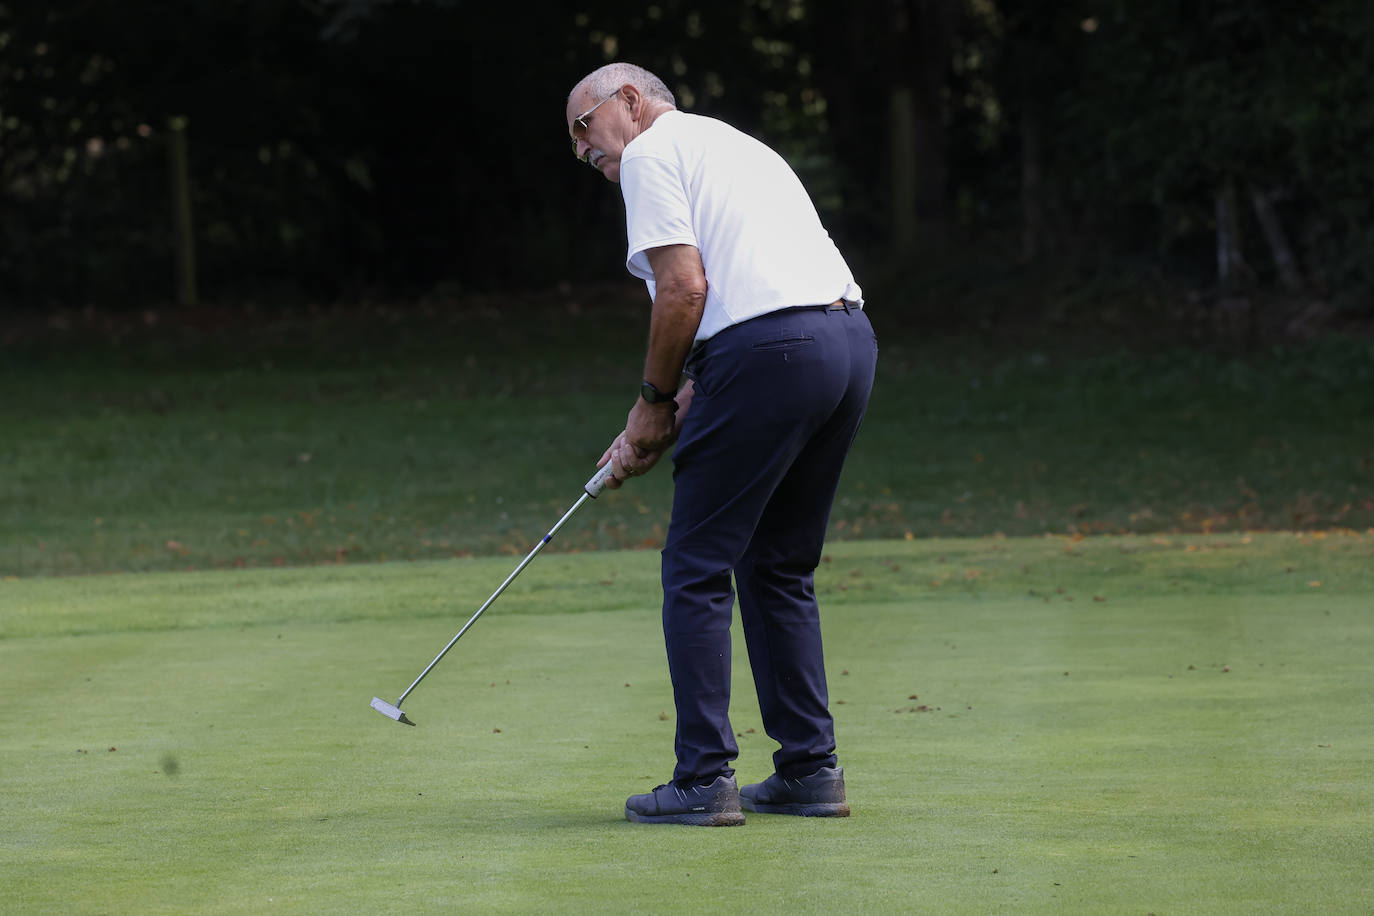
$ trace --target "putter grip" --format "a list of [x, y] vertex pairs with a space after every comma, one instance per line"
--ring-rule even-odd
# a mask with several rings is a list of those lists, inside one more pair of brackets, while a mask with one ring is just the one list
[[606, 482], [612, 474], [612, 466], [609, 460], [606, 465], [600, 469], [587, 483], [583, 488], [589, 497], [596, 498], [604, 490]]

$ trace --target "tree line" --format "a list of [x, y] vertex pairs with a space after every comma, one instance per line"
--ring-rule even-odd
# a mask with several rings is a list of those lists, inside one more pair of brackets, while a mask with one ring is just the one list
[[49, 0], [0, 4], [0, 303], [38, 307], [258, 299], [294, 301], [512, 290], [617, 278], [624, 222], [617, 193], [570, 157], [562, 109], [570, 86], [607, 60], [633, 60], [661, 74], [686, 109], [722, 117], [763, 138], [786, 156], [812, 191], [831, 231], [872, 276], [895, 292], [918, 285], [932, 264], [1045, 271], [1083, 283], [1105, 275], [1161, 283], [1205, 303], [1283, 298], [1374, 314], [1374, 5], [1360, 0], [1306, 2], [1053, 0], [658, 0], [477, 5], [463, 0]]

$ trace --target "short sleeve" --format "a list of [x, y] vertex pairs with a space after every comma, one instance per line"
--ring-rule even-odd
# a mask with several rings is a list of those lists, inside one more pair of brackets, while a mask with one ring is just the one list
[[691, 206], [682, 169], [672, 162], [650, 156], [636, 156], [621, 163], [620, 184], [626, 207], [628, 249], [626, 262], [627, 270], [638, 278], [648, 280], [653, 278], [646, 254], [649, 249], [675, 244], [687, 244], [700, 247], [693, 227]]

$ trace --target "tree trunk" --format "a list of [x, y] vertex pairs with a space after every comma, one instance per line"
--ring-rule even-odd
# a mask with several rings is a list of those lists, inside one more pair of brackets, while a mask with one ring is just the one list
[[928, 250], [941, 251], [947, 243], [949, 226], [946, 108], [944, 96], [952, 51], [956, 0], [908, 0], [913, 34], [912, 50], [916, 55], [914, 92], [915, 112], [913, 138], [915, 143], [917, 244]]
[[1024, 100], [1021, 121], [1021, 151], [1022, 261], [1028, 263], [1036, 261], [1042, 252], [1045, 229], [1045, 217], [1043, 175], [1043, 112], [1034, 99], [1028, 97]]
[[912, 251], [918, 245], [918, 161], [913, 90], [908, 86], [897, 86], [890, 92], [889, 131], [892, 171], [891, 180], [891, 198], [892, 214], [891, 237], [894, 250], [903, 253]]
[[186, 134], [187, 119], [183, 117], [172, 117], [168, 123], [169, 164], [176, 305], [186, 308], [195, 308], [198, 299], [192, 214], [189, 184], [189, 169]]
[[806, 7], [811, 30], [808, 40], [814, 48], [826, 50], [815, 55], [812, 64], [815, 81], [827, 103], [824, 116], [834, 140], [833, 155], [839, 169], [845, 200], [841, 212], [829, 217], [846, 224], [848, 231], [881, 237], [892, 235], [887, 182], [874, 176], [885, 176], [894, 153], [889, 132], [892, 108], [889, 94], [873, 88], [892, 85], [890, 44], [892, 28], [891, 0], [857, 0], [849, 4], [817, 4]]
[[943, 250], [948, 237], [947, 170], [944, 89], [952, 47], [954, 0], [896, 0], [891, 6], [889, 105], [888, 129], [890, 138], [892, 207], [891, 240], [894, 251], [900, 254]]
[[1300, 271], [1273, 204], [1271, 194], [1263, 191], [1252, 183], [1249, 188], [1253, 208], [1267, 242], [1284, 287], [1290, 292], [1301, 292], [1305, 285]]
[[1231, 295], [1253, 278], [1253, 272], [1243, 258], [1241, 251], [1235, 182], [1228, 178], [1217, 191], [1215, 203], [1217, 269], [1219, 286], [1223, 295]]

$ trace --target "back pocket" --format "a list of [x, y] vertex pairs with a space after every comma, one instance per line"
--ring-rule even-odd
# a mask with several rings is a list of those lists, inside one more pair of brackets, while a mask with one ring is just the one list
[[751, 349], [756, 352], [793, 350], [814, 343], [814, 336], [799, 332], [782, 329], [779, 333], [773, 336], [760, 339], [752, 344]]

